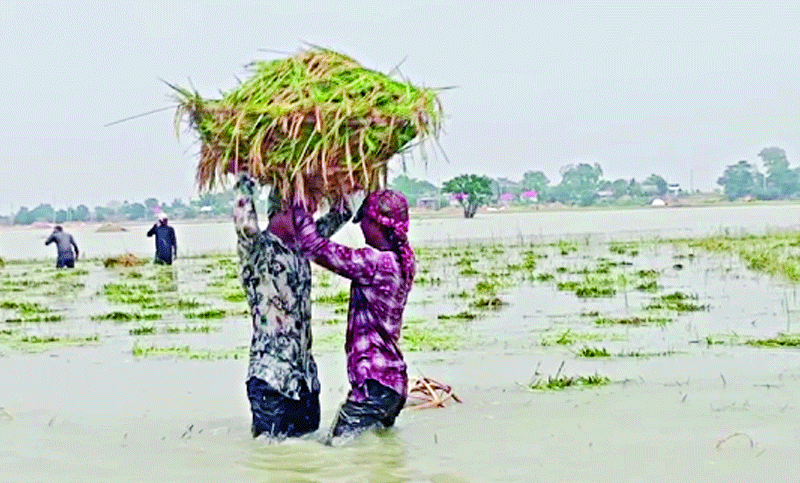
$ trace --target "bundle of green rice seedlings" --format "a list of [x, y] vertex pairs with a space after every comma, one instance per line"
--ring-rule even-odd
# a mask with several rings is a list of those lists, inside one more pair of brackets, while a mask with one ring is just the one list
[[298, 202], [313, 210], [322, 198], [333, 201], [358, 191], [371, 191], [386, 186], [387, 164], [391, 157], [408, 149], [416, 138], [420, 143], [439, 134], [442, 112], [436, 90], [419, 87], [363, 67], [350, 57], [327, 49], [312, 48], [285, 59], [253, 62], [250, 66], [254, 75], [218, 99], [204, 99], [196, 91], [170, 85], [176, 91], [179, 104], [176, 115], [176, 130], [186, 117], [202, 143], [196, 177], [200, 189], [211, 189], [217, 184], [223, 184], [228, 173], [247, 172], [262, 184], [270, 186], [279, 193], [284, 202]]

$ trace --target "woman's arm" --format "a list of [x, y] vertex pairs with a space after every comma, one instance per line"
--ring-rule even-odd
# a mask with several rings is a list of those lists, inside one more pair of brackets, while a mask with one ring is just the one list
[[318, 264], [341, 276], [345, 277], [362, 284], [367, 284], [371, 282], [374, 276], [377, 264], [378, 252], [368, 247], [357, 249], [350, 248], [331, 241], [321, 236], [311, 216], [301, 207], [294, 207], [293, 213], [296, 235], [296, 245], [302, 254]]
[[334, 234], [346, 223], [351, 219], [352, 213], [345, 200], [340, 203], [333, 203], [327, 213], [316, 220], [316, 229], [320, 236], [324, 238], [329, 238]]

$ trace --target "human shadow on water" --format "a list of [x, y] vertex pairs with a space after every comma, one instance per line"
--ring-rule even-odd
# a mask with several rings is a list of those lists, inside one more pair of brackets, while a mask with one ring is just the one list
[[407, 467], [407, 451], [405, 445], [393, 429], [379, 433], [371, 432], [362, 434], [349, 443], [339, 446], [325, 445], [318, 434], [296, 439], [286, 439], [279, 442], [259, 438], [253, 441], [253, 450], [244, 462], [245, 465], [260, 472], [266, 482], [336, 482], [363, 481], [393, 483], [415, 481]]

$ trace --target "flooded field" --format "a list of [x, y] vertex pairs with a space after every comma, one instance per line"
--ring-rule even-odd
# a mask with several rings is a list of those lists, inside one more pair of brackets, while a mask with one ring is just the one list
[[406, 313], [402, 344], [411, 376], [423, 375], [451, 384], [463, 402], [440, 409], [404, 411], [388, 435], [368, 435], [349, 446], [333, 449], [319, 443], [347, 389], [343, 350], [348, 283], [316, 267], [313, 287], [314, 345], [322, 387], [322, 429], [308, 438], [275, 444], [249, 438], [249, 414], [244, 385], [250, 328], [233, 252], [181, 257], [172, 267], [105, 268], [101, 259], [82, 260], [74, 271], [55, 271], [50, 261], [5, 261], [0, 279], [0, 481], [208, 481], [271, 482], [692, 481], [799, 481], [800, 415], [796, 394], [800, 393], [800, 303], [795, 282], [800, 278], [800, 232], [778, 231], [753, 235], [696, 233], [684, 238], [608, 233], [554, 236], [514, 235], [504, 236], [445, 237], [417, 243], [418, 273]]

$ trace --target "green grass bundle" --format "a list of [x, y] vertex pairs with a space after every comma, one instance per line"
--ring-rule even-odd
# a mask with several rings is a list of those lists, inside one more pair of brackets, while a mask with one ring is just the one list
[[365, 68], [349, 57], [330, 50], [314, 48], [285, 59], [253, 62], [250, 66], [254, 75], [218, 99], [204, 99], [196, 92], [172, 85], [180, 103], [176, 115], [176, 129], [186, 117], [202, 142], [196, 177], [201, 189], [208, 189], [224, 180], [227, 174], [246, 171], [262, 184], [273, 186], [285, 201], [299, 202], [314, 210], [321, 198], [335, 200], [360, 190], [372, 191], [386, 185], [387, 163], [392, 156], [408, 148], [416, 137], [421, 141], [439, 134], [441, 107], [435, 90], [420, 88]]

